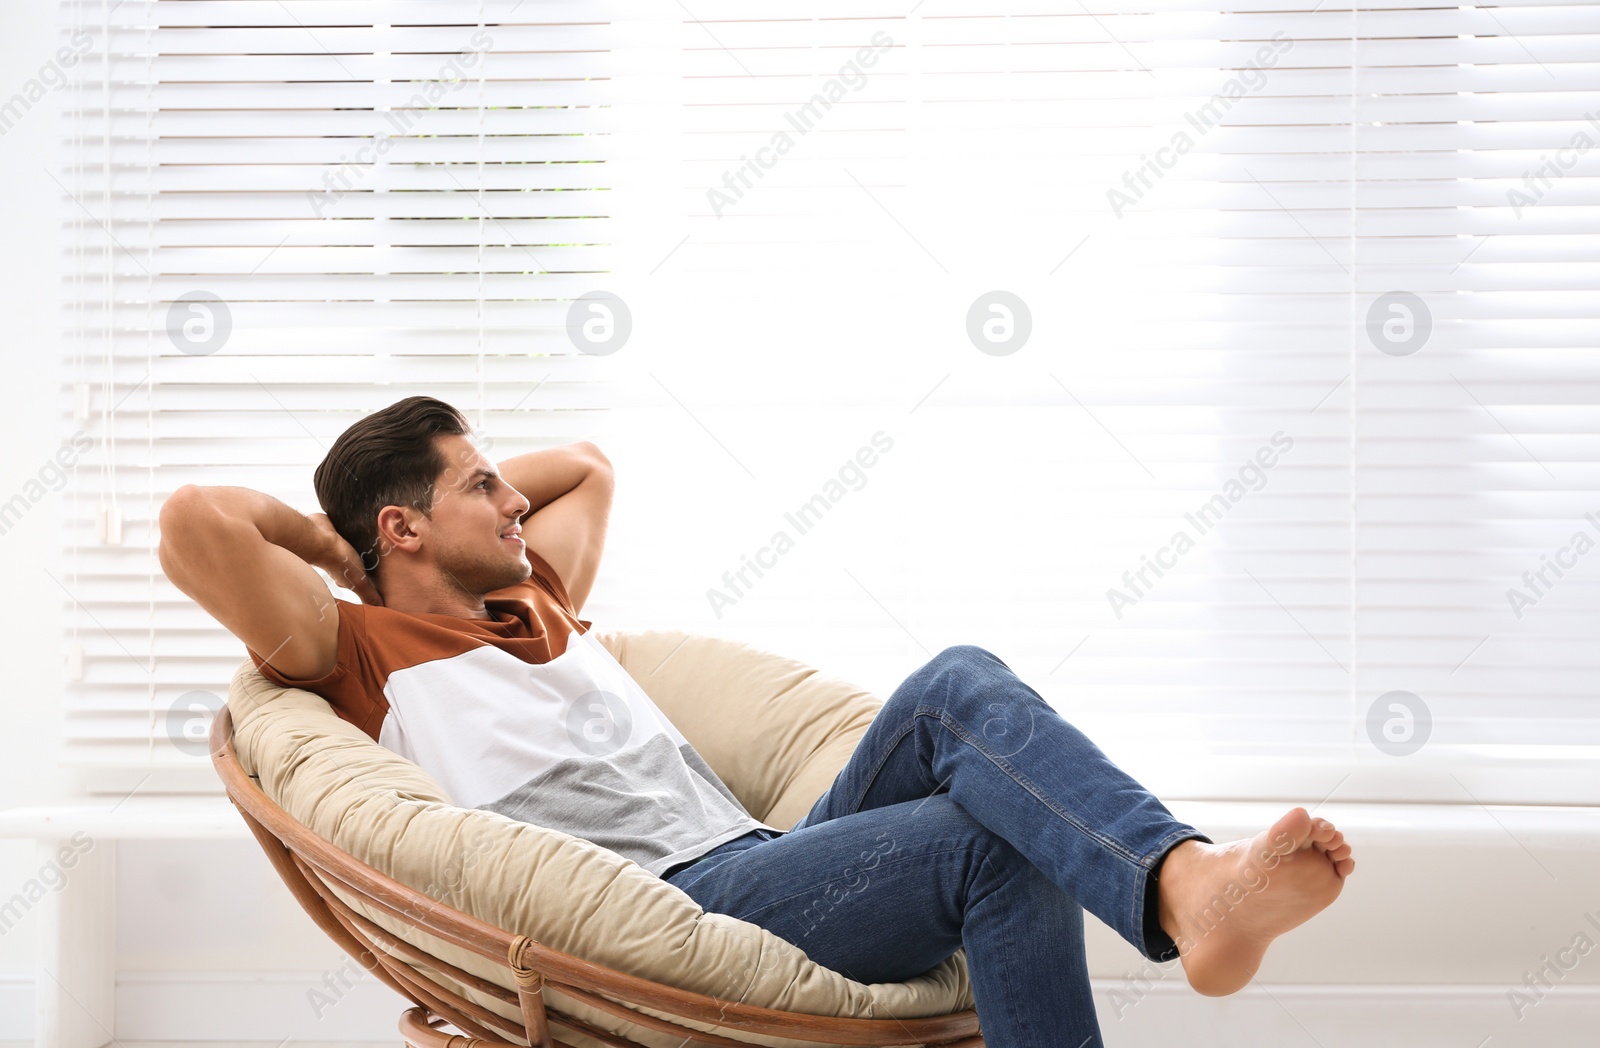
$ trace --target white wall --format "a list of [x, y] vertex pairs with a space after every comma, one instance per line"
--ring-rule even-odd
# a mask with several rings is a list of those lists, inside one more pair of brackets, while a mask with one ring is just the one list
[[[0, 383], [0, 416], [5, 419], [5, 437], [0, 456], [0, 498], [9, 499], [58, 447], [56, 254], [45, 246], [55, 242], [57, 225], [56, 189], [42, 163], [54, 154], [53, 114], [40, 105], [0, 138], [0, 163], [5, 191], [0, 196], [0, 291], [5, 303], [4, 381]], [[7, 599], [0, 606], [0, 628], [10, 680], [5, 697], [7, 732], [4, 760], [0, 762], [0, 805], [10, 806], [60, 795], [65, 783], [54, 767], [52, 742], [58, 734], [59, 662], [38, 654], [57, 652], [62, 591], [40, 567], [60, 562], [54, 546], [61, 507], [60, 492], [37, 504], [13, 529], [0, 537], [0, 574], [6, 581]], [[54, 43], [54, 4], [7, 4], [0, 16], [0, 94], [9, 98], [51, 53]], [[35, 930], [26, 919], [0, 938], [0, 973], [31, 975]], [[0, 893], [6, 898], [34, 873], [32, 842], [0, 841]]]

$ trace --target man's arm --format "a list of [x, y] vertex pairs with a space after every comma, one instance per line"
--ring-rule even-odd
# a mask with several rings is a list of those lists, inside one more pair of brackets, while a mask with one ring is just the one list
[[577, 611], [581, 611], [594, 584], [603, 550], [614, 489], [614, 475], [610, 462], [594, 443], [585, 441], [516, 456], [498, 465], [502, 478], [530, 501], [530, 509], [521, 520], [525, 544], [554, 568]]
[[338, 603], [312, 565], [322, 567], [371, 604], [382, 600], [354, 550], [335, 531], [322, 513], [309, 518], [266, 494], [243, 487], [190, 485], [182, 486], [164, 502], [160, 514], [159, 563], [169, 579], [280, 673], [292, 679], [313, 680], [331, 672], [337, 659]]

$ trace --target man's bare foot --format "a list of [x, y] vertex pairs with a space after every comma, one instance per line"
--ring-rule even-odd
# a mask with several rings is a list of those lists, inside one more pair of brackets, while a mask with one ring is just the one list
[[1170, 849], [1157, 872], [1160, 924], [1177, 945], [1187, 979], [1195, 991], [1212, 997], [1235, 993], [1253, 978], [1272, 940], [1309, 919], [1336, 899], [1354, 866], [1350, 846], [1328, 820], [1311, 817], [1305, 809], [1297, 806], [1256, 837], [1215, 845], [1190, 839]]

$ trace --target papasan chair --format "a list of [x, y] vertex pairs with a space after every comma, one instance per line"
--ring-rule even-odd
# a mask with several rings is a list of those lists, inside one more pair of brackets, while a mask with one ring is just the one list
[[[407, 1048], [465, 1048], [532, 1045], [542, 1048], [651, 1048], [857, 1045], [982, 1047], [963, 949], [906, 982], [864, 984], [817, 964], [798, 947], [757, 925], [703, 909], [684, 892], [608, 848], [485, 810], [455, 807], [433, 777], [337, 716], [321, 696], [268, 681], [247, 658], [233, 676], [227, 702], [211, 728], [212, 759], [230, 798], [292, 893], [318, 926], [376, 977], [411, 1002], [398, 1023]], [[597, 632], [596, 636], [647, 692], [755, 817], [783, 830], [793, 826], [832, 782], [883, 700], [801, 663], [733, 640], [669, 630]]]

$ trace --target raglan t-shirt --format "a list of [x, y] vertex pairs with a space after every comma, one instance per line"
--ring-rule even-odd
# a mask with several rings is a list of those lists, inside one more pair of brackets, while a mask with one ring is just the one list
[[458, 807], [488, 809], [512, 818], [581, 837], [616, 852], [656, 875], [757, 828], [777, 829], [753, 818], [693, 747], [591, 632], [592, 620], [580, 620], [556, 571], [529, 547], [530, 579], [484, 595], [490, 620], [399, 611], [386, 607], [339, 601], [337, 665], [315, 680], [288, 679], [251, 650], [249, 656], [263, 675], [277, 683], [309, 690], [327, 699], [339, 716], [434, 777]]

